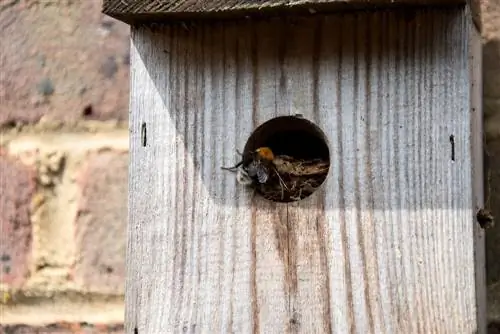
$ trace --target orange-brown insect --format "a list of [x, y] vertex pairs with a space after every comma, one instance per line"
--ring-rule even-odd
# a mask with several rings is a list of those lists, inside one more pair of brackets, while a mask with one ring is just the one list
[[260, 147], [255, 150], [241, 155], [243, 156], [241, 161], [233, 167], [228, 168], [224, 167], [222, 169], [231, 170], [237, 170], [238, 174], [237, 176], [238, 182], [247, 185], [254, 183], [254, 182], [262, 184], [268, 181], [274, 168], [273, 159], [274, 161], [274, 155], [272, 151], [269, 147]]
[[269, 147], [261, 147], [254, 151], [253, 157], [248, 164], [244, 167], [249, 176], [256, 181], [261, 184], [266, 183], [269, 179], [274, 168], [274, 155], [272, 151]]
[[281, 197], [283, 200], [284, 194], [284, 190], [288, 188], [286, 184], [280, 175], [276, 165], [277, 159], [270, 147], [260, 147], [245, 154], [238, 153], [242, 156], [242, 160], [232, 168], [221, 167], [224, 169], [238, 172], [237, 173], [237, 182], [246, 186], [271, 186], [279, 184], [281, 188]]

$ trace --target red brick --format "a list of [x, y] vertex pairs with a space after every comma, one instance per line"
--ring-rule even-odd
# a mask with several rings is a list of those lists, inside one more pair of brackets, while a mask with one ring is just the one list
[[0, 259], [0, 282], [5, 283], [13, 287], [18, 287], [23, 284], [28, 274], [32, 236], [32, 225], [30, 219], [30, 204], [36, 188], [35, 171], [3, 152], [0, 147]]
[[119, 334], [124, 333], [124, 328], [122, 324], [114, 325], [98, 325], [83, 323], [76, 323], [72, 324], [64, 323], [56, 323], [43, 326], [32, 326], [23, 324], [11, 325], [0, 325], [0, 333], [11, 334], [83, 334]]
[[[483, 65], [485, 69], [483, 76], [483, 93], [485, 97], [490, 98], [500, 99], [500, 35], [498, 38], [489, 40], [484, 44], [483, 51]], [[495, 111], [498, 113], [498, 110]], [[500, 18], [499, 23], [500, 25]]]
[[87, 118], [104, 120], [109, 119], [127, 119], [128, 111], [129, 27], [125, 24], [101, 14], [101, 1], [39, 1], [10, 1], [12, 5], [0, 6], [0, 39], [2, 43], [0, 58], [0, 126], [7, 124], [36, 122], [44, 115], [50, 118], [65, 121]]
[[78, 182], [81, 189], [81, 195], [76, 222], [77, 254], [78, 261], [75, 265], [75, 279], [91, 292], [123, 293], [125, 274], [125, 257], [127, 210], [128, 172], [128, 155], [124, 152], [107, 151], [90, 155], [78, 178]]
[[[487, 142], [488, 147], [487, 148], [489, 157], [486, 161], [489, 172], [488, 189], [489, 194], [487, 200], [492, 212], [493, 216], [496, 217], [496, 223], [494, 227], [488, 230], [486, 237], [486, 249], [487, 271], [487, 281], [488, 285], [493, 286], [500, 284], [500, 261], [498, 261], [500, 254], [500, 222], [497, 217], [500, 217], [500, 139], [494, 139]], [[500, 301], [500, 294], [498, 297]]]
[[496, 322], [490, 322], [488, 325], [488, 334], [500, 334], [500, 323]]

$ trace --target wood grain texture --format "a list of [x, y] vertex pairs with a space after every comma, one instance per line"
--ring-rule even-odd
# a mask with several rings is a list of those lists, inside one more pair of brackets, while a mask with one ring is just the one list
[[430, 6], [452, 6], [470, 4], [474, 16], [477, 22], [481, 22], [476, 17], [480, 16], [479, 0], [264, 0], [260, 1], [248, 0], [240, 0], [218, 1], [206, 0], [202, 1], [182, 0], [103, 0], [103, 13], [129, 23], [140, 21], [167, 20], [180, 20], [200, 18], [239, 18], [258, 15], [284, 15], [288, 13], [303, 13], [308, 14], [351, 9], [362, 10], [387, 7]]
[[390, 1], [386, 0], [265, 0], [261, 1], [249, 0], [238, 0], [220, 1], [204, 0], [200, 1], [184, 0], [138, 0], [134, 1], [128, 0], [104, 0], [103, 5], [104, 11], [119, 12], [127, 11], [136, 13], [147, 12], [151, 13], [156, 12], [207, 12], [247, 10], [252, 9], [265, 10], [271, 8], [292, 8], [298, 6], [312, 6], [326, 4], [332, 4], [337, 5], [341, 3], [369, 5], [373, 3], [381, 5], [390, 3], [394, 3], [404, 5], [431, 5], [454, 4], [465, 4], [467, 0], [394, 0]]
[[[483, 282], [478, 270], [485, 265], [475, 247], [483, 247], [482, 241], [475, 242], [475, 207], [481, 200], [472, 161], [481, 143], [473, 140], [479, 128], [471, 110], [472, 77], [479, 81], [480, 73], [470, 74], [477, 57], [469, 57], [472, 43], [469, 34], [472, 25], [464, 10], [419, 10], [412, 16], [399, 12], [357, 13], [298, 19], [276, 19], [177, 26], [136, 27], [132, 28], [129, 217], [126, 296], [126, 333], [148, 333], [475, 333], [482, 333], [479, 312], [484, 309]], [[321, 189], [303, 201], [287, 204], [265, 201], [237, 184], [234, 175], [219, 168], [233, 163], [254, 128], [273, 117], [300, 113], [320, 126], [326, 134], [332, 160], [328, 177]], [[144, 123], [147, 130], [146, 147], [140, 134]], [[454, 136], [454, 161], [451, 157], [450, 134]]]

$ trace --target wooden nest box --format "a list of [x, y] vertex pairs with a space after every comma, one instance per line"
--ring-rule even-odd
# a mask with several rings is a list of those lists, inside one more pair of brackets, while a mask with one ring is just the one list
[[[481, 75], [481, 48], [477, 3], [463, 0], [351, 0], [233, 1], [104, 0], [104, 13], [131, 24], [130, 171], [126, 298], [126, 332], [143, 334], [186, 333], [486, 333], [483, 233], [474, 217], [483, 204]], [[253, 152], [260, 147], [268, 147], [292, 169], [310, 172], [315, 183], [300, 174], [296, 179], [282, 171], [283, 182], [268, 199], [261, 185], [245, 186], [237, 182], [236, 174], [222, 169], [242, 159], [237, 151]], [[327, 170], [311, 172], [320, 165]]]

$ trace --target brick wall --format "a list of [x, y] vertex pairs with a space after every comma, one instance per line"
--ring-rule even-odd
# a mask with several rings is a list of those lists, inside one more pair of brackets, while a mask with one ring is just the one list
[[[489, 203], [497, 220], [495, 228], [488, 231], [486, 247], [487, 259], [488, 299], [489, 315], [490, 319], [500, 322], [500, 208], [500, 0], [483, 0], [482, 6], [483, 20], [483, 68], [483, 85], [485, 124], [487, 143], [487, 159], [489, 170]], [[498, 333], [500, 333], [500, 325], [498, 325]]]
[[[118, 333], [122, 332], [124, 275], [128, 142], [127, 132], [129, 51], [128, 26], [100, 14], [101, 0], [0, 0], [0, 7], [0, 128], [0, 318], [0, 333]], [[491, 207], [498, 208], [494, 213], [500, 218], [500, 0], [484, 0], [484, 102], [490, 167]], [[488, 233], [488, 275], [490, 307], [490, 318], [500, 319], [500, 235], [500, 223]]]
[[101, 0], [1, 0], [0, 5], [0, 125], [0, 321], [0, 333], [77, 333], [123, 332], [125, 231], [127, 214], [128, 133], [126, 124], [128, 112], [129, 27], [100, 13]]

